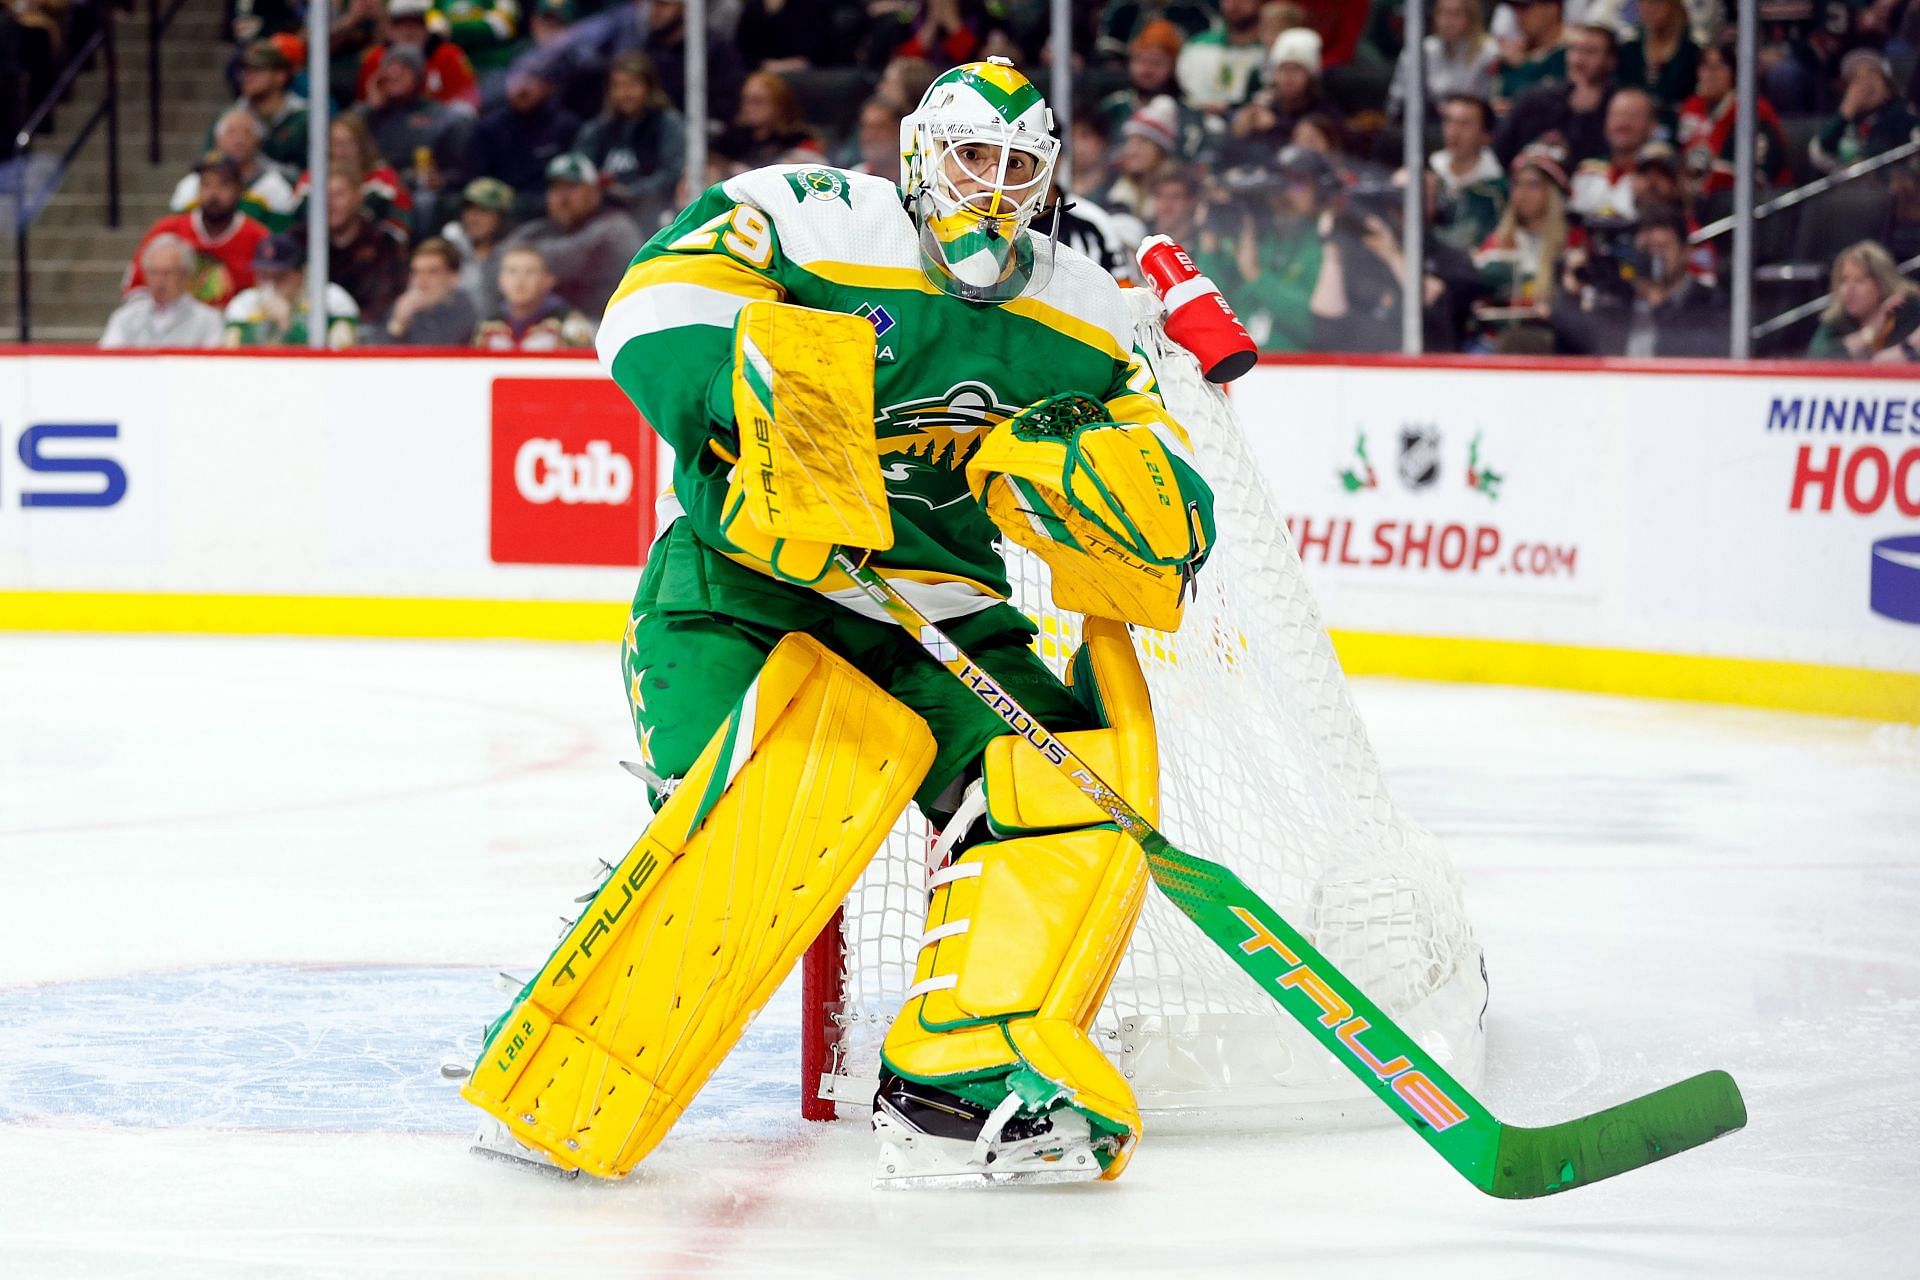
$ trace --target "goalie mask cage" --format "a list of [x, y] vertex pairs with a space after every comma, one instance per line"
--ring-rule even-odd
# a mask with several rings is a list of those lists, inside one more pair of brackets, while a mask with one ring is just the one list
[[[1226, 398], [1164, 333], [1152, 294], [1127, 290], [1140, 344], [1153, 360], [1169, 410], [1191, 435], [1199, 469], [1215, 490], [1218, 539], [1177, 634], [1132, 630], [1152, 698], [1162, 768], [1162, 831], [1178, 846], [1234, 870], [1470, 1089], [1479, 1081], [1486, 990], [1479, 951], [1464, 912], [1456, 874], [1436, 838], [1401, 815], [1392, 802], [1282, 519]], [[1142, 918], [1093, 1030], [1159, 1128], [1231, 1111], [1237, 1123], [1323, 1123], [1375, 1112], [1368, 1092], [1161, 894], [1150, 890]], [[869, 1112], [881, 1041], [912, 980], [927, 903], [931, 832], [910, 810], [804, 959], [801, 1111], [810, 1119]], [[1053, 607], [1040, 560], [1008, 545], [1013, 600], [1039, 624], [1038, 648], [1058, 675], [1078, 642], [1078, 618]]]

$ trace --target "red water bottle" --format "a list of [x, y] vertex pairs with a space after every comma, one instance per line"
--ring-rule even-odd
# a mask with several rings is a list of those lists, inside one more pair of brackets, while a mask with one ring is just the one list
[[1143, 274], [1169, 311], [1165, 324], [1168, 335], [1198, 358], [1206, 379], [1217, 384], [1227, 383], [1248, 371], [1257, 360], [1257, 347], [1213, 281], [1201, 273], [1183, 248], [1166, 235], [1153, 235], [1142, 242], [1136, 255]]

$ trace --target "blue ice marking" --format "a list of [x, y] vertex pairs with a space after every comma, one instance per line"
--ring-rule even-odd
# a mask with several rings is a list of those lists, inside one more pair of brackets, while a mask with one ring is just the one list
[[[438, 1067], [451, 1050], [468, 1059], [477, 1053], [482, 1028], [506, 1006], [487, 969], [262, 965], [203, 969], [0, 989], [0, 1099], [0, 1123], [75, 1122], [121, 1126], [354, 1133], [470, 1134], [478, 1116]], [[679, 1131], [723, 1131], [741, 1137], [789, 1130], [798, 1111], [797, 1020], [776, 1015], [756, 1023], [683, 1120]]]

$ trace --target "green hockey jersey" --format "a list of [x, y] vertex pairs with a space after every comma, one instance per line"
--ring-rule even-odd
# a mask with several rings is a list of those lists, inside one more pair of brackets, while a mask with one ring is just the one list
[[[758, 298], [864, 316], [876, 335], [876, 432], [896, 540], [874, 563], [927, 616], [943, 621], [987, 609], [1009, 593], [996, 528], [968, 491], [964, 467], [990, 428], [1037, 400], [1072, 390], [1103, 399], [1116, 421], [1147, 422], [1175, 453], [1191, 462], [1183, 434], [1167, 417], [1151, 365], [1134, 343], [1130, 314], [1116, 282], [1091, 260], [1063, 245], [1042, 288], [1006, 304], [970, 303], [941, 292], [922, 271], [916, 230], [895, 185], [887, 179], [819, 166], [781, 165], [748, 172], [710, 189], [642, 248], [613, 296], [598, 335], [599, 354], [613, 377], [675, 454], [672, 488], [661, 500], [661, 529], [683, 518], [699, 541], [723, 554], [733, 552], [719, 525], [729, 465], [708, 443], [716, 430], [731, 432], [732, 325], [742, 305]], [[879, 608], [837, 574], [823, 584], [835, 600], [877, 618]]]

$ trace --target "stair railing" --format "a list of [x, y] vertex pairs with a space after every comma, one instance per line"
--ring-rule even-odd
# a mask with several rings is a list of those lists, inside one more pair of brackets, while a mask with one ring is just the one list
[[[30, 227], [61, 184], [75, 155], [104, 121], [107, 139], [107, 226], [120, 227], [119, 117], [117, 61], [113, 36], [113, 13], [111, 4], [97, 4], [99, 28], [70, 58], [44, 99], [30, 113], [16, 136], [15, 243], [19, 343], [24, 344], [31, 340]], [[33, 180], [32, 144], [62, 99], [97, 53], [102, 58], [105, 74], [101, 99], [68, 143], [51, 172], [36, 191]]]

